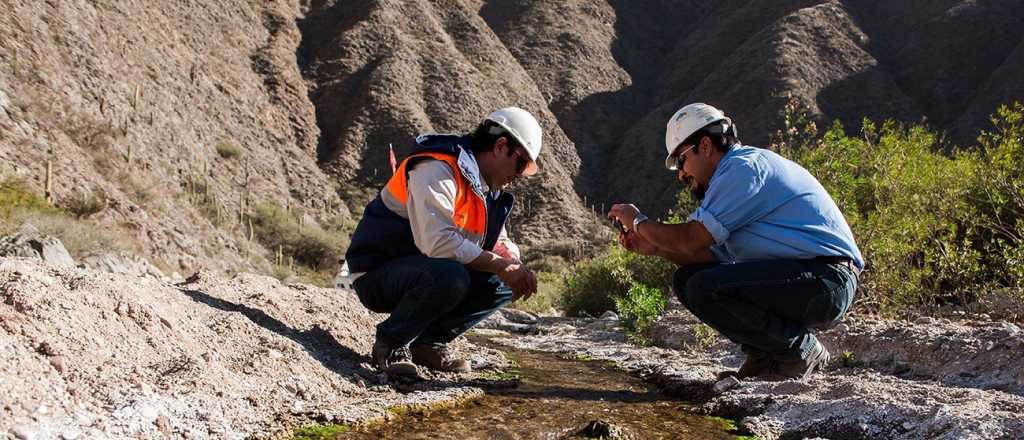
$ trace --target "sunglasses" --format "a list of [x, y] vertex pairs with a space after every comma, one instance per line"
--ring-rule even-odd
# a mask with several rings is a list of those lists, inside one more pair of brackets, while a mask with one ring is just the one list
[[676, 170], [682, 170], [686, 159], [685, 154], [697, 146], [697, 143], [682, 151], [676, 158]]

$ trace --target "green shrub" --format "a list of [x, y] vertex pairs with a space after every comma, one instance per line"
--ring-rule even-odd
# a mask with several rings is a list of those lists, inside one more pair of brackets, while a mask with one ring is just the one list
[[613, 296], [614, 303], [621, 322], [628, 336], [632, 339], [645, 345], [647, 341], [645, 334], [647, 330], [666, 306], [666, 299], [661, 289], [648, 287], [640, 283], [633, 283], [626, 293]]
[[215, 148], [218, 155], [225, 159], [229, 159], [241, 156], [243, 152], [241, 148], [233, 143], [227, 142], [222, 142], [217, 144]]
[[[912, 312], [919, 305], [953, 304], [962, 306], [978, 300], [984, 293], [999, 287], [1021, 290], [1024, 273], [1024, 176], [1024, 152], [1021, 147], [1023, 106], [1001, 107], [992, 119], [996, 130], [979, 136], [980, 151], [962, 149], [945, 154], [940, 137], [923, 127], [886, 122], [880, 127], [865, 119], [861, 137], [849, 137], [837, 122], [820, 138], [814, 138], [816, 127], [798, 114], [786, 118], [804, 125], [788, 127], [776, 136], [773, 148], [808, 169], [827, 189], [846, 216], [869, 267], [862, 277], [859, 306], [889, 314]], [[787, 113], [802, 111], [787, 106]]]
[[584, 260], [567, 270], [561, 293], [562, 300], [561, 305], [566, 314], [572, 316], [598, 316], [604, 312], [615, 308], [614, 297], [624, 295], [635, 282], [647, 286], [659, 286], [663, 292], [667, 292], [671, 276], [676, 266], [662, 258], [643, 256], [631, 253], [614, 244], [609, 247], [607, 253], [591, 259]]

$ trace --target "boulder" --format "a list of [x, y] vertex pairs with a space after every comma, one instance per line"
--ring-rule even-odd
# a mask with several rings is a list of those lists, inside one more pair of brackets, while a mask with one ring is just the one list
[[0, 238], [0, 256], [33, 258], [40, 259], [52, 265], [74, 267], [75, 262], [59, 239], [43, 234], [30, 224], [25, 224], [19, 232], [13, 235]]

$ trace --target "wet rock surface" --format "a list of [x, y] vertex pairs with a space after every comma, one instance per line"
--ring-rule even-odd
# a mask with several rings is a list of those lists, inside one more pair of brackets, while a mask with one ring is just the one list
[[737, 346], [719, 337], [707, 338], [696, 319], [676, 303], [649, 332], [656, 347], [638, 347], [627, 342], [619, 330], [596, 321], [561, 318], [541, 318], [530, 335], [498, 340], [522, 349], [570, 352], [598, 359], [609, 360], [652, 381], [671, 394], [699, 402], [702, 413], [741, 420], [741, 428], [765, 439], [803, 437], [902, 439], [931, 438], [1024, 438], [1024, 404], [1019, 381], [1024, 367], [1008, 360], [1021, 357], [1020, 338], [1014, 323], [959, 321], [931, 318], [912, 323], [866, 318], [848, 318], [843, 324], [819, 336], [834, 356], [828, 371], [813, 375], [806, 383], [744, 380], [726, 387], [715, 381], [717, 372], [738, 368], [744, 358]]

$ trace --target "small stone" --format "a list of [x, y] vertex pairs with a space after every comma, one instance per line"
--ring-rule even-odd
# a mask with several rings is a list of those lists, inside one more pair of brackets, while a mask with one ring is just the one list
[[115, 309], [115, 313], [116, 313], [120, 316], [124, 316], [128, 314], [129, 312], [129, 308], [127, 304], [123, 302], [119, 302]]
[[33, 440], [39, 438], [36, 432], [27, 426], [16, 426], [11, 429], [11, 433], [16, 439], [23, 440]]
[[64, 440], [75, 440], [79, 438], [81, 434], [77, 431], [68, 431], [61, 433], [60, 439]]
[[171, 431], [170, 424], [168, 417], [162, 415], [156, 418], [154, 423], [159, 431], [165, 434], [170, 434]]
[[64, 358], [63, 356], [54, 356], [49, 359], [50, 364], [54, 369], [60, 373], [64, 373], [66, 370]]
[[152, 406], [148, 405], [143, 405], [138, 408], [139, 415], [145, 420], [149, 422], [155, 422], [160, 415], [158, 409]]
[[733, 376], [729, 376], [715, 383], [713, 387], [713, 392], [716, 394], [721, 394], [736, 387], [740, 385], [740, 380]]
[[291, 407], [291, 413], [294, 414], [301, 414], [304, 408], [304, 402], [300, 400], [295, 400], [297, 401], [294, 401]]
[[913, 322], [916, 324], [933, 324], [936, 322], [935, 318], [930, 317], [926, 316], [923, 316], [918, 318]]
[[1019, 334], [1020, 332], [1020, 328], [1016, 325], [1012, 323], [1004, 323], [1004, 328], [1010, 336], [1015, 336]]
[[276, 350], [269, 350], [268, 352], [268, 356], [272, 359], [279, 359], [283, 357], [284, 355], [280, 352]]

